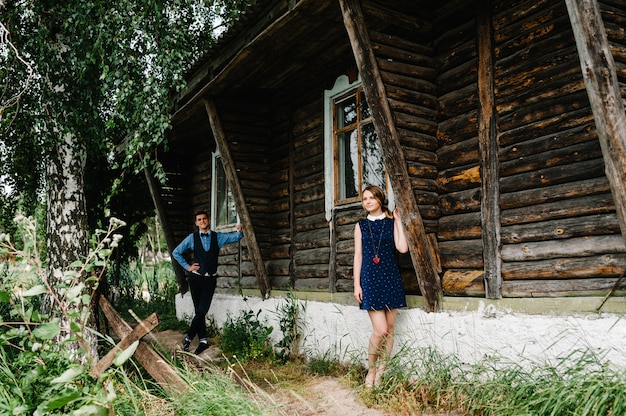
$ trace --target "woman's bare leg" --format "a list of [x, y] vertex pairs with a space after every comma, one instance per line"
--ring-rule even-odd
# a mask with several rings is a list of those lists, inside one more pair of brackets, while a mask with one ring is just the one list
[[367, 373], [365, 384], [369, 387], [373, 386], [375, 382], [377, 374], [377, 365], [380, 358], [384, 353], [383, 345], [388, 333], [387, 325], [388, 319], [386, 315], [388, 311], [368, 311], [369, 316], [372, 323], [373, 331], [370, 337], [368, 348], [368, 375]]
[[391, 355], [394, 344], [394, 338], [395, 322], [397, 314], [397, 309], [392, 309], [390, 310], [384, 311], [386, 323], [386, 334], [383, 339], [381, 347], [379, 350], [380, 355], [376, 363], [377, 364], [376, 373], [374, 381], [374, 385], [379, 386], [383, 375], [386, 369], [387, 361]]

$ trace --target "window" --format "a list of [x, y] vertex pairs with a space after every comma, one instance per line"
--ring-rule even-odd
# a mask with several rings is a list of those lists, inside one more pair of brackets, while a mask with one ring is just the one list
[[217, 229], [230, 227], [236, 224], [238, 220], [234, 198], [230, 187], [228, 183], [221, 159], [219, 153], [213, 153], [213, 160], [212, 191], [213, 195], [212, 202], [212, 225]]
[[386, 192], [390, 189], [387, 185], [387, 179], [380, 145], [376, 135], [370, 109], [366, 101], [362, 86], [358, 80], [350, 85], [346, 76], [341, 76], [337, 80], [332, 90], [325, 92], [325, 143], [326, 167], [325, 172], [326, 188], [326, 206], [327, 220], [330, 220], [330, 214], [335, 207], [360, 201], [360, 193], [363, 188], [371, 184], [381, 186]]

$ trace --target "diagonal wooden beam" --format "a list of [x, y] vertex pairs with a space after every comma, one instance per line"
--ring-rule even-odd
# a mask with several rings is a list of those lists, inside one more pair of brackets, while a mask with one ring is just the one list
[[[110, 366], [118, 353], [123, 351], [136, 341], [139, 340], [153, 329], [159, 324], [159, 319], [156, 313], [153, 313], [134, 329], [117, 344], [103, 357], [93, 366], [90, 372], [92, 376], [97, 377]], [[104, 312], [108, 319], [110, 312], [105, 311]]]
[[241, 219], [242, 227], [246, 242], [249, 256], [254, 268], [257, 281], [261, 294], [264, 299], [268, 297], [270, 288], [267, 274], [260, 249], [245, 200], [241, 186], [238, 178], [234, 161], [230, 149], [224, 128], [216, 108], [214, 101], [210, 99], [204, 99], [205, 109], [209, 118], [212, 130], [228, 182], [231, 187], [237, 211]]
[[428, 311], [440, 311], [442, 292], [440, 279], [436, 269], [436, 264], [410, 182], [407, 166], [385, 90], [366, 26], [359, 0], [339, 0], [344, 22], [363, 83], [363, 88], [372, 114], [377, 135], [381, 145], [384, 161], [402, 218], [406, 234], [413, 265], [417, 274], [418, 283]]
[[[135, 356], [147, 372], [163, 387], [167, 390], [173, 393], [180, 393], [188, 390], [188, 386], [174, 369], [157, 353], [147, 345], [144, 341], [140, 341], [139, 345], [135, 352]], [[113, 329], [119, 337], [128, 337], [133, 331], [129, 324], [125, 322], [119, 314], [104, 296], [99, 296], [98, 303]]]
[[567, 8], [577, 46], [585, 86], [593, 113], [599, 140], [604, 158], [606, 175], [611, 188], [623, 239], [626, 243], [626, 117], [614, 60], [610, 49], [597, 0], [566, 0]]

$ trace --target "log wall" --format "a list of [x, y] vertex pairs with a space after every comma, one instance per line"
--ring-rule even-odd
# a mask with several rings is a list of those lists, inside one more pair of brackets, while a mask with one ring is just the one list
[[494, 37], [496, 46], [495, 85], [498, 116], [501, 201], [503, 296], [549, 296], [603, 294], [613, 286], [604, 282], [623, 273], [626, 251], [619, 235], [613, 200], [604, 171], [604, 164], [591, 109], [584, 86], [576, 47], [565, 4], [559, 1], [521, 2], [514, 13], [508, 8], [494, 8]]
[[[431, 15], [423, 8], [418, 11], [414, 4], [406, 3], [391, 4], [390, 2], [368, 0], [363, 2], [363, 11], [373, 49], [401, 145], [415, 198], [417, 202], [426, 233], [432, 236], [431, 241], [435, 242], [434, 234], [437, 230], [440, 213], [437, 189], [437, 90], [434, 51], [431, 45]], [[416, 275], [411, 263], [409, 255], [397, 255], [406, 290], [409, 293], [419, 293]], [[352, 239], [355, 219], [352, 215], [337, 216], [338, 226], [349, 220], [353, 222], [349, 235]]]
[[483, 259], [482, 254], [480, 203], [480, 164], [478, 134], [478, 112], [476, 12], [473, 2], [447, 2], [438, 9], [436, 26], [439, 31], [434, 40], [438, 95], [437, 133], [438, 147], [438, 167], [437, 185], [441, 214], [437, 235], [443, 274], [442, 284], [445, 294], [467, 294], [484, 293], [482, 278]]
[[[502, 296], [559, 296], [605, 294], [625, 269], [626, 255], [591, 111], [584, 86], [574, 38], [564, 2], [560, 0], [523, 0], [508, 2], [492, 1], [491, 20], [497, 151], [497, 168], [499, 190]], [[437, 254], [445, 294], [484, 297], [481, 210], [481, 160], [479, 151], [478, 38], [477, 22], [484, 22], [473, 2], [454, 0], [418, 7], [414, 1], [362, 0], [362, 8], [415, 195], [426, 231]], [[267, 94], [232, 97], [233, 107], [219, 108], [241, 184], [273, 289], [352, 291], [353, 232], [355, 223], [365, 215], [359, 204], [337, 208], [329, 223], [325, 217], [324, 152], [323, 91], [339, 75], [337, 66], [323, 74], [321, 64], [299, 79], [309, 79], [308, 92], [292, 98], [282, 90], [280, 101]], [[185, 145], [172, 146], [167, 162], [169, 184], [162, 190], [171, 230], [181, 239], [194, 228], [191, 216], [197, 207], [210, 208], [210, 153], [216, 147], [210, 135], [189, 138]], [[620, 0], [605, 0], [600, 3], [622, 91], [626, 103], [626, 4]], [[244, 240], [241, 264], [235, 244], [224, 248], [220, 260], [220, 287], [232, 287], [240, 283], [244, 287], [256, 287], [255, 273], [247, 258]], [[399, 256], [407, 293], [419, 291], [409, 256]], [[275, 88], [289, 88], [288, 70], [265, 82]], [[242, 115], [241, 108], [252, 101], [258, 106]]]
[[613, 58], [616, 64], [616, 69], [620, 86], [622, 98], [626, 101], [626, 33], [624, 29], [626, 26], [626, 2], [617, 0], [607, 0], [599, 2], [601, 12], [604, 25], [606, 30], [609, 43]]

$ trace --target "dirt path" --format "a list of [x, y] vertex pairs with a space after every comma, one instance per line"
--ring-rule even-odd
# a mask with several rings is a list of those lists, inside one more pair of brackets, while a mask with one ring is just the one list
[[[283, 389], [273, 386], [264, 390], [269, 396], [267, 401], [275, 408], [277, 415], [301, 416], [316, 416], [320, 415], [331, 416], [385, 416], [383, 412], [367, 407], [357, 399], [355, 391], [342, 385], [337, 378], [329, 377], [313, 377], [307, 384], [298, 388], [305, 393], [298, 393], [293, 390]], [[178, 332], [168, 330], [153, 334], [154, 339], [166, 350], [174, 354], [181, 348], [182, 335]], [[200, 358], [209, 360], [221, 356], [221, 352], [213, 346], [201, 354]], [[191, 349], [196, 348], [193, 343]]]

